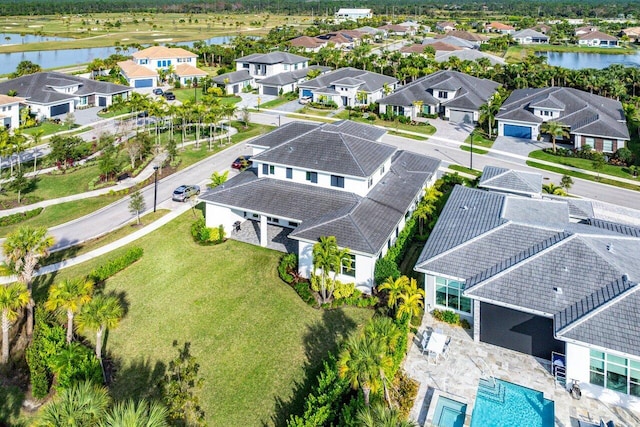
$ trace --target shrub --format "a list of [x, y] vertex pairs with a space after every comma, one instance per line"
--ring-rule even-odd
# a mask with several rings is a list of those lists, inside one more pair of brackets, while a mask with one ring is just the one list
[[211, 242], [216, 243], [221, 243], [224, 241], [225, 237], [225, 233], [223, 225], [221, 224], [216, 228], [212, 228], [208, 229], [209, 231], [209, 236], [208, 240]]
[[98, 283], [102, 282], [108, 278], [123, 270], [141, 258], [143, 254], [143, 248], [135, 247], [130, 249], [123, 255], [95, 269], [89, 273], [88, 278], [94, 281], [94, 283]]
[[313, 307], [317, 307], [317, 301], [309, 286], [309, 283], [306, 281], [301, 281], [294, 284], [294, 288], [303, 301], [309, 305]]
[[339, 281], [336, 281], [333, 292], [333, 295], [335, 299], [347, 298], [354, 294], [355, 288], [355, 283], [343, 283]]
[[38, 215], [42, 212], [43, 208], [35, 209], [10, 215], [0, 218], [0, 226], [3, 226], [15, 224], [25, 221]]
[[457, 325], [460, 323], [460, 318], [458, 314], [450, 310], [439, 310], [437, 309], [432, 311], [432, 315], [438, 320], [442, 321], [446, 323]]
[[634, 160], [634, 157], [632, 151], [626, 147], [622, 147], [616, 151], [614, 157], [614, 159], [618, 160], [621, 163], [626, 166], [632, 164]]
[[278, 267], [278, 271], [280, 278], [288, 284], [292, 284], [296, 278], [297, 274], [293, 274], [297, 272], [298, 264], [297, 255], [293, 253], [286, 253], [281, 259]]
[[41, 399], [47, 396], [51, 384], [52, 372], [49, 367], [52, 358], [58, 354], [65, 344], [66, 335], [64, 329], [58, 325], [49, 325], [47, 312], [36, 307], [35, 312], [35, 322], [32, 341], [26, 351], [26, 359], [30, 373], [30, 379], [32, 394], [36, 399]]
[[392, 393], [391, 398], [395, 402], [398, 409], [404, 418], [407, 418], [412, 407], [418, 391], [418, 385], [416, 381], [407, 376], [405, 372], [399, 371], [394, 379], [391, 389]]
[[374, 279], [376, 284], [380, 284], [384, 282], [388, 277], [392, 277], [395, 280], [401, 276], [401, 274], [396, 263], [386, 257], [384, 257], [377, 260], [375, 265], [374, 274]]
[[52, 371], [56, 373], [56, 389], [59, 390], [67, 389], [80, 382], [89, 381], [96, 384], [102, 384], [102, 370], [99, 361], [91, 349], [80, 344], [74, 342], [67, 345], [56, 355], [50, 359], [49, 366]]

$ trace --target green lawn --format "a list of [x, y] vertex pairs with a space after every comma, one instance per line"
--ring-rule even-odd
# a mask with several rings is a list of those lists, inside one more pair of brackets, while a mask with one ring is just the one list
[[463, 141], [467, 144], [471, 144], [471, 140], [473, 137], [473, 143], [474, 147], [477, 146], [487, 148], [491, 148], [495, 140], [488, 139], [486, 135], [482, 130], [478, 129], [474, 129], [470, 135]]
[[[200, 88], [184, 88], [182, 89], [173, 89], [167, 90], [172, 92], [176, 95], [176, 99], [183, 103], [188, 101], [195, 102], [197, 94], [197, 100], [201, 101], [203, 96], [202, 89]], [[241, 101], [241, 97], [237, 96], [229, 96], [227, 97], [215, 97], [222, 105], [226, 105], [230, 104], [233, 105]]]
[[[547, 153], [541, 150], [537, 150], [529, 154], [530, 158], [556, 163], [562, 165], [575, 167], [586, 170], [594, 171], [591, 160], [579, 158], [555, 156], [555, 155]], [[606, 164], [600, 174], [614, 176], [623, 178], [634, 179], [631, 170], [626, 167], [617, 166]]]
[[639, 185], [635, 185], [608, 179], [605, 177], [600, 177], [599, 179], [595, 176], [579, 172], [572, 171], [557, 167], [539, 163], [534, 161], [528, 160], [526, 163], [528, 166], [561, 174], [596, 182], [636, 191], [640, 191], [640, 181]]
[[[337, 341], [370, 318], [374, 311], [351, 308], [326, 311], [314, 309], [305, 304], [292, 289], [278, 278], [276, 267], [281, 253], [231, 240], [217, 246], [202, 247], [194, 243], [188, 231], [194, 216], [189, 212], [135, 243], [146, 251], [140, 261], [107, 281], [104, 291], [120, 293], [127, 300], [128, 312], [118, 328], [110, 331], [106, 350], [117, 363], [117, 377], [112, 387], [112, 395], [118, 400], [152, 395], [157, 380], [165, 373], [167, 362], [178, 354], [172, 347], [173, 340], [190, 341], [192, 354], [197, 357], [204, 384], [200, 397], [210, 426], [260, 426], [283, 425], [289, 413], [300, 413], [302, 400], [329, 350], [335, 350]], [[85, 274], [106, 258], [59, 272], [55, 280]], [[36, 296], [44, 298], [46, 285], [52, 281], [51, 276], [38, 279]], [[106, 256], [111, 259], [127, 249], [123, 248]]]
[[435, 127], [429, 124], [424, 124], [414, 125], [407, 123], [403, 124], [396, 121], [386, 121], [377, 117], [374, 121], [369, 120], [363, 117], [355, 117], [352, 112], [350, 116], [348, 110], [343, 110], [334, 116], [335, 118], [344, 119], [348, 119], [354, 121], [371, 125], [377, 125], [386, 127], [390, 129], [400, 130], [419, 133], [426, 135], [433, 135], [436, 131]]
[[[70, 129], [69, 127], [63, 124], [57, 124], [47, 121], [45, 121], [37, 126], [29, 128], [24, 129], [23, 133], [31, 136], [40, 130], [44, 130], [42, 137], [48, 136], [58, 132], [71, 130]], [[72, 125], [71, 129], [73, 129], [80, 126], [78, 125]]]
[[259, 107], [267, 109], [275, 107], [292, 101], [298, 99], [297, 94], [293, 93], [295, 92], [290, 92], [273, 100], [263, 103], [261, 103]]

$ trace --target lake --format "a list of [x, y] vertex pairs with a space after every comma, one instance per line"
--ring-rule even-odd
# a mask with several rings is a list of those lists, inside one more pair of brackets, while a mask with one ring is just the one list
[[68, 38], [59, 37], [51, 36], [40, 36], [29, 34], [21, 35], [18, 33], [0, 33], [0, 46], [5, 45], [24, 44], [41, 42], [56, 41], [68, 41], [74, 39]]
[[602, 69], [614, 64], [621, 64], [625, 66], [631, 66], [640, 67], [640, 52], [635, 54], [608, 54], [590, 53], [568, 52], [541, 52], [540, 55], [546, 56], [548, 65], [558, 66], [570, 69], [580, 69], [589, 68]]
[[[93, 48], [67, 49], [44, 51], [38, 51], [7, 53], [0, 53], [0, 75], [7, 74], [14, 72], [21, 61], [28, 60], [39, 65], [43, 68], [55, 68], [83, 64], [91, 62], [94, 58], [106, 58], [111, 55], [117, 53], [116, 47], [95, 47]], [[233, 40], [233, 36], [218, 36], [203, 40], [208, 44], [226, 44]], [[192, 46], [194, 42], [176, 42], [180, 45]], [[131, 49], [125, 54], [130, 54], [136, 51]]]

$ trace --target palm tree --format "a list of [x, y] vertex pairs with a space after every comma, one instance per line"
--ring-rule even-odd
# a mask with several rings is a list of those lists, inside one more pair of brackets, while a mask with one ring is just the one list
[[125, 402], [117, 402], [107, 413], [99, 425], [101, 427], [114, 427], [133, 426], [156, 427], [165, 427], [169, 426], [167, 419], [167, 409], [156, 401], [149, 403], [145, 400], [138, 402], [128, 400]]
[[574, 182], [570, 175], [564, 174], [561, 179], [560, 184], [560, 185], [565, 191], [568, 194], [571, 187], [573, 186]]
[[98, 386], [88, 381], [76, 384], [69, 388], [61, 390], [51, 403], [46, 405], [42, 410], [40, 419], [36, 422], [36, 426], [47, 427], [71, 426], [76, 427], [93, 427], [99, 424], [103, 420], [110, 401], [107, 389], [101, 386]]
[[405, 287], [405, 291], [399, 297], [400, 303], [395, 317], [400, 318], [408, 314], [410, 319], [414, 316], [419, 315], [424, 305], [423, 300], [425, 296], [425, 292], [423, 288], [418, 288], [416, 279], [411, 278], [408, 286]]
[[566, 196], [567, 194], [563, 188], [552, 183], [547, 183], [549, 184], [543, 184], [542, 187], [542, 192], [546, 194], [549, 194], [561, 196]]
[[49, 297], [44, 305], [47, 310], [52, 311], [60, 309], [65, 310], [67, 315], [67, 327], [66, 340], [69, 345], [73, 338], [73, 325], [75, 315], [83, 305], [91, 301], [93, 289], [93, 282], [88, 279], [80, 278], [78, 279], [66, 279], [58, 283], [51, 286], [49, 290]]
[[47, 229], [44, 227], [37, 227], [23, 226], [9, 235], [7, 237], [3, 244], [3, 249], [5, 256], [7, 269], [12, 273], [17, 275], [18, 281], [26, 286], [29, 293], [30, 300], [27, 309], [27, 320], [26, 327], [27, 335], [31, 336], [33, 329], [33, 311], [34, 303], [32, 295], [32, 280], [35, 273], [39, 267], [39, 261], [48, 256], [50, 247], [53, 245], [54, 241], [53, 237], [47, 235]]
[[407, 276], [402, 276], [395, 280], [391, 277], [387, 278], [384, 283], [378, 286], [378, 291], [388, 291], [387, 298], [387, 303], [389, 308], [393, 307], [395, 309], [400, 295], [404, 292], [405, 288], [409, 285], [409, 280]]
[[96, 331], [96, 346], [95, 350], [97, 358], [102, 362], [102, 350], [104, 338], [104, 333], [109, 329], [115, 328], [123, 316], [123, 309], [117, 297], [98, 294], [83, 306], [76, 319], [78, 329], [82, 331], [87, 329]]
[[15, 283], [5, 286], [0, 285], [0, 306], [1, 316], [2, 338], [2, 355], [0, 361], [1, 364], [6, 364], [9, 359], [9, 331], [11, 324], [18, 318], [18, 311], [27, 306], [29, 302], [29, 293], [23, 283]]
[[419, 234], [422, 235], [425, 221], [431, 218], [436, 211], [436, 201], [442, 196], [442, 192], [440, 192], [436, 187], [432, 186], [425, 190], [425, 194], [423, 198], [418, 205], [416, 209], [415, 213], [419, 221]]
[[402, 414], [397, 410], [393, 408], [388, 408], [383, 404], [379, 403], [373, 405], [370, 407], [361, 408], [358, 414], [357, 419], [360, 427], [417, 427], [417, 425], [412, 421], [402, 419]]
[[561, 122], [555, 121], [548, 121], [543, 123], [542, 124], [540, 129], [542, 133], [545, 133], [551, 135], [552, 141], [553, 152], [556, 153], [556, 138], [560, 137], [563, 138], [568, 138], [569, 134], [566, 125]]
[[223, 115], [227, 117], [228, 121], [227, 122], [227, 143], [229, 144], [231, 141], [231, 127], [232, 129], [231, 122], [233, 117], [237, 111], [237, 107], [235, 105], [227, 104], [226, 105], [222, 105], [222, 111]]
[[320, 238], [318, 243], [314, 244], [312, 253], [313, 259], [314, 276], [320, 269], [319, 284], [319, 289], [322, 300], [322, 303], [326, 303], [331, 295], [331, 285], [329, 275], [332, 271], [336, 274], [339, 272], [343, 263], [341, 255], [346, 255], [338, 248], [336, 236], [324, 236]]
[[361, 388], [364, 395], [365, 405], [369, 407], [370, 397], [370, 393], [376, 393], [382, 385], [384, 376], [384, 371], [390, 367], [393, 362], [391, 358], [387, 355], [384, 343], [381, 339], [372, 337], [366, 335], [352, 336], [349, 338], [345, 347], [340, 354], [338, 362], [339, 376], [347, 379], [351, 386], [355, 389]]

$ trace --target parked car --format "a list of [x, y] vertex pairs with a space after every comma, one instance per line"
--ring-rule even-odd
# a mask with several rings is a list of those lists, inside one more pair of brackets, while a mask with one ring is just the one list
[[174, 93], [172, 92], [166, 91], [168, 92], [164, 92], [163, 95], [164, 96], [166, 100], [175, 100], [176, 98]]
[[196, 185], [182, 185], [175, 189], [172, 196], [172, 200], [180, 202], [183, 202], [187, 200], [192, 196], [200, 194], [200, 187]]
[[231, 166], [233, 169], [244, 170], [252, 166], [251, 156], [240, 156], [233, 161]]
[[156, 95], [163, 95], [164, 93], [163, 89], [161, 88], [157, 88], [153, 89], [153, 94]]
[[137, 116], [140, 118], [144, 118], [149, 116], [149, 115], [148, 111], [143, 111], [139, 112]]
[[306, 96], [299, 99], [299, 101], [300, 104], [307, 104], [311, 102], [312, 101], [312, 97], [310, 96]]

